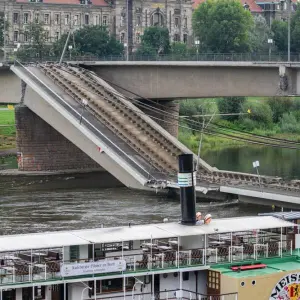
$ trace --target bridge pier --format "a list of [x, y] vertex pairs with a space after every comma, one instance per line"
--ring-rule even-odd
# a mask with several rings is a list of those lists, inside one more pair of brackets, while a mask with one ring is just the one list
[[178, 127], [179, 107], [179, 103], [175, 100], [163, 100], [159, 101], [157, 100], [153, 101], [141, 100], [145, 104], [150, 106], [145, 108], [138, 107], [145, 113], [149, 116], [163, 128], [172, 135], [177, 138], [178, 136]]
[[99, 165], [72, 143], [32, 111], [27, 106], [20, 104], [20, 105], [15, 106], [16, 140], [18, 155], [18, 169], [21, 171], [43, 171], [88, 170], [103, 170]]

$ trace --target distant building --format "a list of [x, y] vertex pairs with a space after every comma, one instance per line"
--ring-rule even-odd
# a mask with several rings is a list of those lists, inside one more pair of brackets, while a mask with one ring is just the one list
[[[9, 49], [15, 48], [18, 43], [23, 44], [29, 44], [29, 39], [28, 24], [32, 22], [44, 24], [48, 41], [51, 43], [59, 39], [61, 35], [67, 32], [72, 28], [77, 29], [86, 25], [102, 25], [107, 26], [110, 32], [115, 35], [126, 47], [127, 35], [127, 31], [126, 0], [17, 0], [9, 0], [5, 2], [0, 0], [0, 10], [4, 10], [8, 21], [10, 25], [6, 37], [6, 44]], [[164, 26], [169, 29], [171, 41], [192, 43], [192, 0], [133, 0], [132, 15], [132, 41], [135, 49], [140, 42], [145, 28], [151, 26]]]

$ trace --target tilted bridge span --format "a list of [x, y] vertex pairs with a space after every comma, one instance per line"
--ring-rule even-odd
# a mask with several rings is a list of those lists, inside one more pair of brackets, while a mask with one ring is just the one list
[[[23, 65], [17, 62], [10, 69], [27, 85], [26, 92], [24, 87], [23, 103], [31, 110], [86, 154], [99, 165], [128, 187], [139, 189], [168, 188], [177, 189], [177, 155], [192, 152], [136, 106], [125, 96], [116, 90], [95, 73], [80, 67], [69, 64], [46, 64]], [[262, 177], [260, 184], [258, 176], [254, 175], [219, 170], [210, 166], [204, 161], [200, 159], [200, 168], [197, 174], [197, 191], [205, 193], [212, 191], [238, 195], [244, 199], [264, 199], [268, 201], [281, 203], [288, 202], [295, 204], [300, 204], [300, 183], [296, 181], [287, 183], [278, 178]], [[195, 162], [198, 157], [194, 156]]]

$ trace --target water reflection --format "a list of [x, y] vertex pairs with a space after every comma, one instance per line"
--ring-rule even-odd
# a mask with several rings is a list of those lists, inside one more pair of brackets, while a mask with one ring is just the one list
[[300, 150], [283, 149], [277, 148], [253, 146], [246, 146], [248, 147], [234, 148], [229, 148], [217, 151], [212, 151], [204, 153], [204, 159], [210, 164], [220, 169], [234, 171], [254, 173], [255, 171], [252, 166], [252, 162], [258, 160], [260, 161], [260, 166], [259, 170], [261, 174], [272, 176], [277, 176], [289, 179], [300, 179]]

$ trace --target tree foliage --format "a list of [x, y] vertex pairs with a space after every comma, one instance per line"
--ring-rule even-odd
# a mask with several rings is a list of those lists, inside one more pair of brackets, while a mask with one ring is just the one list
[[[110, 35], [106, 27], [97, 25], [95, 26], [85, 26], [74, 32], [69, 42], [72, 46], [74, 40], [75, 47], [72, 51], [83, 54], [93, 54], [99, 56], [117, 55], [121, 55], [124, 49], [122, 44], [118, 41], [117, 41], [115, 37]], [[57, 55], [61, 54], [67, 38], [67, 34], [65, 34], [53, 45], [54, 51]]]
[[[243, 110], [243, 105], [246, 99], [245, 97], [227, 97], [223, 98], [220, 98], [217, 103], [220, 114], [237, 114], [242, 112]], [[221, 118], [226, 120], [233, 121], [238, 119], [239, 117], [239, 115], [234, 115], [230, 116], [222, 116]]]
[[211, 51], [217, 53], [246, 52], [251, 49], [250, 48], [249, 32], [253, 24], [253, 19], [249, 11], [246, 11], [238, 0], [208, 0], [198, 6], [198, 8], [194, 11], [192, 23], [195, 36], [199, 39], [202, 51]]
[[299, 6], [298, 8], [291, 18], [291, 51], [294, 52], [300, 52], [300, 11]]
[[291, 111], [293, 106], [293, 101], [291, 97], [272, 97], [268, 99], [268, 103], [272, 111], [273, 115], [273, 122], [277, 123], [278, 122], [279, 122], [282, 117], [284, 113], [287, 113]]
[[28, 39], [29, 43], [25, 45], [21, 45], [23, 46], [17, 51], [17, 57], [20, 58], [29, 59], [34, 57], [37, 58], [41, 59], [45, 57], [49, 57], [51, 51], [51, 47], [49, 44], [48, 38], [45, 30], [42, 23], [37, 24], [37, 23], [32, 22], [25, 27], [23, 31], [18, 34], [23, 35], [26, 33], [28, 34]]
[[265, 19], [262, 15], [257, 15], [252, 19], [254, 20], [253, 27], [249, 34], [251, 49], [254, 52], [258, 52], [262, 53], [267, 52], [269, 48], [268, 39], [273, 37], [273, 34]]
[[278, 20], [274, 20], [272, 24], [271, 29], [273, 33], [273, 37], [274, 43], [276, 47], [279, 52], [283, 52], [287, 50], [287, 46], [288, 42], [287, 36], [288, 29], [287, 22]]
[[138, 50], [137, 53], [141, 55], [158, 54], [168, 54], [170, 51], [169, 33], [168, 29], [164, 27], [153, 26], [145, 29], [144, 33], [142, 37], [141, 45]]

